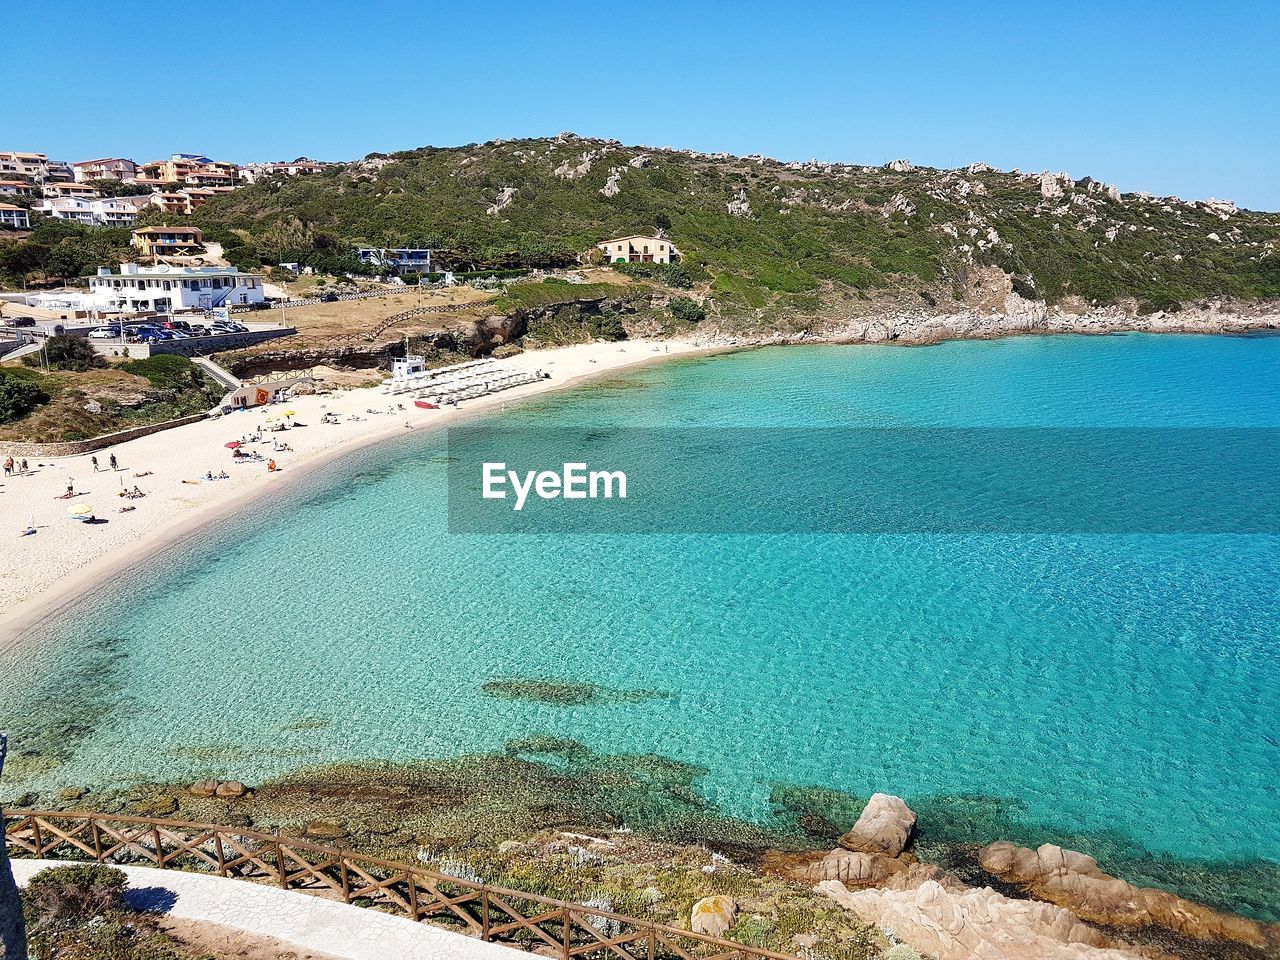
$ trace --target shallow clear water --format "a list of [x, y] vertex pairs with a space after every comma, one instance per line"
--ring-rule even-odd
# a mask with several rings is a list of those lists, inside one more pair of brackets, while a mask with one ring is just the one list
[[[444, 438], [430, 437], [362, 452], [320, 473], [294, 495], [217, 526], [25, 640], [32, 652], [0, 691], [0, 726], [45, 727], [71, 754], [63, 765], [28, 779], [29, 788], [222, 775], [257, 780], [306, 764], [343, 759], [444, 757], [492, 750], [535, 732], [573, 738], [602, 753], [651, 752], [707, 766], [704, 794], [728, 813], [763, 818], [772, 781], [914, 796], [971, 794], [1014, 799], [1024, 821], [1066, 831], [1114, 831], [1154, 851], [1195, 858], [1280, 858], [1280, 536], [477, 536], [446, 532]], [[507, 414], [506, 423], [651, 426], [1280, 426], [1280, 338], [1129, 337], [1027, 338], [920, 348], [832, 347], [771, 349], [658, 365], [537, 401]], [[481, 690], [487, 679], [545, 678], [668, 692], [667, 698], [570, 706], [493, 698]]]

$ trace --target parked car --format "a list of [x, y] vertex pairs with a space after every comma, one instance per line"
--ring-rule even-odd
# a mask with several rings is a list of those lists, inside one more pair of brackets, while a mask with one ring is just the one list
[[119, 327], [102, 326], [94, 329], [87, 335], [91, 339], [117, 339], [121, 335]]
[[19, 316], [8, 318], [7, 323], [13, 327], [28, 327], [35, 326], [36, 321], [33, 317]]
[[321, 302], [327, 303], [338, 302], [339, 300], [339, 295], [332, 292], [330, 292], [325, 294], [320, 298]]
[[190, 332], [196, 336], [205, 336], [209, 334], [209, 328], [202, 324], [190, 324]]

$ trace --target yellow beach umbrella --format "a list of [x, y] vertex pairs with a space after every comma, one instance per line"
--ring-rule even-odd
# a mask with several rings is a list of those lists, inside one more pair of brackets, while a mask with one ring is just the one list
[[75, 516], [91, 515], [93, 509], [87, 504], [76, 504], [68, 507], [67, 510], [68, 514]]
[[291, 417], [295, 415], [295, 411], [291, 409], [283, 411], [283, 415]]

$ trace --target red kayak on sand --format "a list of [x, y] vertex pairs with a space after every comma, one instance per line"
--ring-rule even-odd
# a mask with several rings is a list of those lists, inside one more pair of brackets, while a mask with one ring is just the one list
[[439, 405], [434, 403], [419, 399], [414, 401], [415, 407], [426, 409], [439, 409]]

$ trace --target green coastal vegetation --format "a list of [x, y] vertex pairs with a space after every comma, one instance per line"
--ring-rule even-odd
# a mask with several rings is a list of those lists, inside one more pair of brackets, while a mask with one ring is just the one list
[[200, 368], [186, 357], [158, 355], [145, 359], [120, 361], [99, 356], [84, 339], [66, 336], [49, 337], [44, 351], [24, 357], [22, 365], [0, 366], [0, 440], [31, 442], [59, 442], [85, 439], [103, 434], [194, 414], [210, 409], [222, 396], [223, 388]]
[[[748, 326], [885, 301], [920, 310], [969, 301], [985, 267], [997, 269], [1025, 297], [1053, 303], [1113, 304], [1131, 300], [1140, 311], [1167, 310], [1212, 297], [1252, 300], [1280, 297], [1280, 215], [1239, 211], [1110, 191], [1089, 178], [1056, 182], [1062, 196], [1044, 196], [1039, 177], [974, 167], [973, 171], [804, 164], [623, 146], [613, 141], [559, 136], [379, 154], [308, 177], [273, 178], [207, 203], [191, 218], [241, 266], [254, 269], [286, 259], [321, 266], [359, 246], [425, 245], [437, 249], [436, 267], [460, 270], [569, 267], [596, 256], [593, 245], [608, 237], [662, 230], [678, 245], [684, 259], [672, 268], [639, 263], [624, 268], [667, 287], [699, 287], [719, 317]], [[526, 289], [510, 299], [519, 306], [535, 295]]]
[[[1209, 298], [1260, 300], [1280, 297], [1280, 215], [1117, 191], [1087, 177], [1054, 179], [1043, 189], [1040, 176], [974, 167], [958, 169], [783, 163], [769, 159], [644, 148], [568, 135], [376, 154], [305, 177], [275, 176], [210, 201], [189, 217], [233, 264], [254, 271], [294, 261], [328, 274], [376, 274], [379, 269], [355, 258], [359, 246], [428, 246], [436, 251], [434, 266], [470, 279], [508, 279], [526, 270], [563, 268], [602, 258], [593, 245], [612, 236], [663, 231], [683, 253], [679, 264], [622, 264], [632, 278], [671, 289], [695, 289], [720, 320], [747, 328], [793, 322], [831, 310], [852, 311], [887, 305], [926, 311], [970, 302], [994, 269], [1023, 297], [1052, 304], [1129, 304], [1139, 311], [1171, 310]], [[38, 219], [28, 238], [0, 240], [0, 283], [73, 279], [128, 255], [128, 231]], [[556, 292], [526, 288], [506, 292], [502, 305], [511, 309], [548, 303]]]

